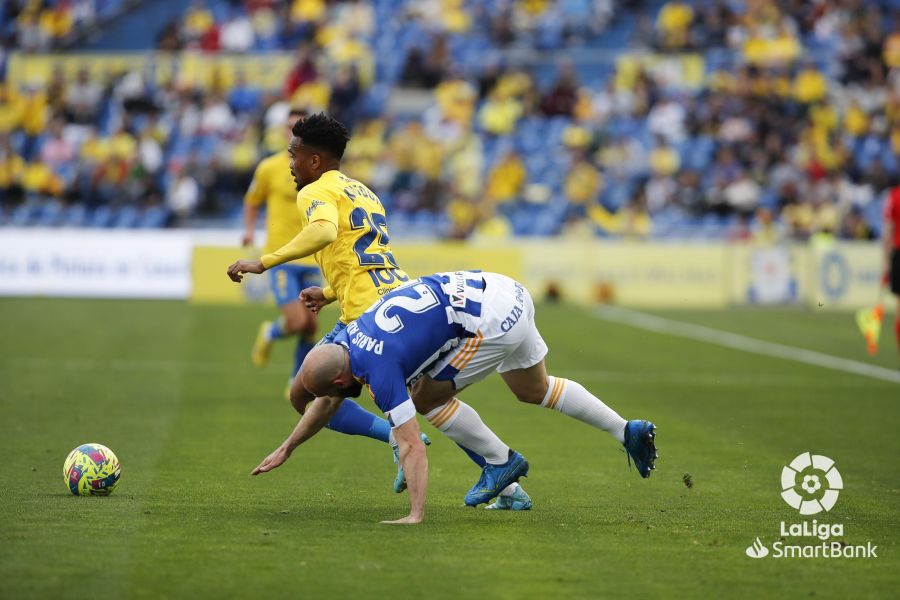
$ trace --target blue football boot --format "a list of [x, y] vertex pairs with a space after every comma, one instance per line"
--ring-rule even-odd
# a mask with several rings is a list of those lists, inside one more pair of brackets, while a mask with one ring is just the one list
[[648, 478], [655, 467], [655, 462], [658, 456], [655, 444], [656, 427], [652, 422], [645, 420], [631, 420], [626, 423], [623, 445], [629, 460], [629, 468], [632, 460], [642, 478]]
[[528, 476], [529, 465], [523, 456], [517, 452], [510, 450], [510, 456], [507, 462], [501, 465], [486, 464], [479, 480], [466, 495], [464, 499], [465, 505], [474, 507], [483, 503], [487, 503], [513, 482], [517, 482], [520, 477]]
[[[407, 485], [404, 470], [399, 461], [399, 450], [397, 446], [392, 447], [394, 463], [398, 465], [398, 471], [393, 483], [393, 491], [396, 493], [401, 493], [407, 489]], [[428, 447], [431, 443], [430, 438], [423, 432], [419, 434], [422, 441]]]
[[486, 510], [502, 510], [523, 511], [532, 509], [532, 501], [521, 485], [516, 485], [516, 489], [512, 495], [501, 495], [491, 504], [485, 507]]

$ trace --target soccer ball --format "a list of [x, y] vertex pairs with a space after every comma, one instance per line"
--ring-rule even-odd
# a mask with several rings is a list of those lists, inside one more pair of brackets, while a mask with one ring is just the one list
[[75, 448], [68, 456], [64, 465], [64, 478], [69, 491], [74, 495], [110, 495], [118, 484], [121, 470], [118, 459], [110, 449], [100, 444], [94, 443], [88, 443]]

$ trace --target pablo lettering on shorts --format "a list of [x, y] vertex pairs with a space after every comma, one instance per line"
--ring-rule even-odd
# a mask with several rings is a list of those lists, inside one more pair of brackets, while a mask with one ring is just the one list
[[516, 291], [515, 296], [516, 304], [501, 324], [501, 330], [504, 332], [508, 332], [519, 320], [524, 312], [524, 289], [521, 284], [515, 283]]

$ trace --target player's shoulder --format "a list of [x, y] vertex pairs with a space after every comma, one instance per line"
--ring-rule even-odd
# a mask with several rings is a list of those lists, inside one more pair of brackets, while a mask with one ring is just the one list
[[256, 170], [257, 174], [266, 174], [271, 171], [280, 166], [283, 161], [283, 152], [277, 152], [262, 159], [258, 164]]
[[300, 195], [310, 195], [319, 194], [325, 192], [332, 193], [340, 191], [344, 185], [343, 181], [331, 175], [337, 171], [329, 171], [320, 176], [317, 180], [307, 184], [300, 191]]
[[298, 202], [304, 205], [312, 205], [316, 203], [321, 204], [327, 202], [337, 205], [344, 196], [343, 191], [345, 184], [331, 175], [332, 172], [328, 172], [315, 181], [308, 184], [303, 187], [298, 194], [297, 198]]

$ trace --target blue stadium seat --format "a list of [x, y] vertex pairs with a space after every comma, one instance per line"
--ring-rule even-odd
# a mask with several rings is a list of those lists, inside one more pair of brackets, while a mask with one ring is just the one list
[[48, 200], [43, 205], [36, 215], [33, 225], [43, 227], [54, 227], [60, 225], [64, 216], [64, 211], [62, 206], [57, 200]]
[[105, 205], [97, 208], [89, 218], [89, 226], [93, 228], [103, 228], [110, 227], [114, 221], [115, 215], [113, 209], [110, 207]]
[[9, 223], [13, 226], [20, 227], [31, 225], [39, 212], [41, 204], [38, 200], [30, 199], [13, 210], [9, 219]]
[[126, 205], [120, 208], [113, 221], [112, 226], [116, 228], [133, 228], [137, 226], [140, 216], [140, 215], [136, 207], [132, 205]]
[[75, 204], [68, 207], [64, 218], [63, 225], [70, 227], [84, 227], [88, 221], [88, 212], [86, 207], [82, 204]]

